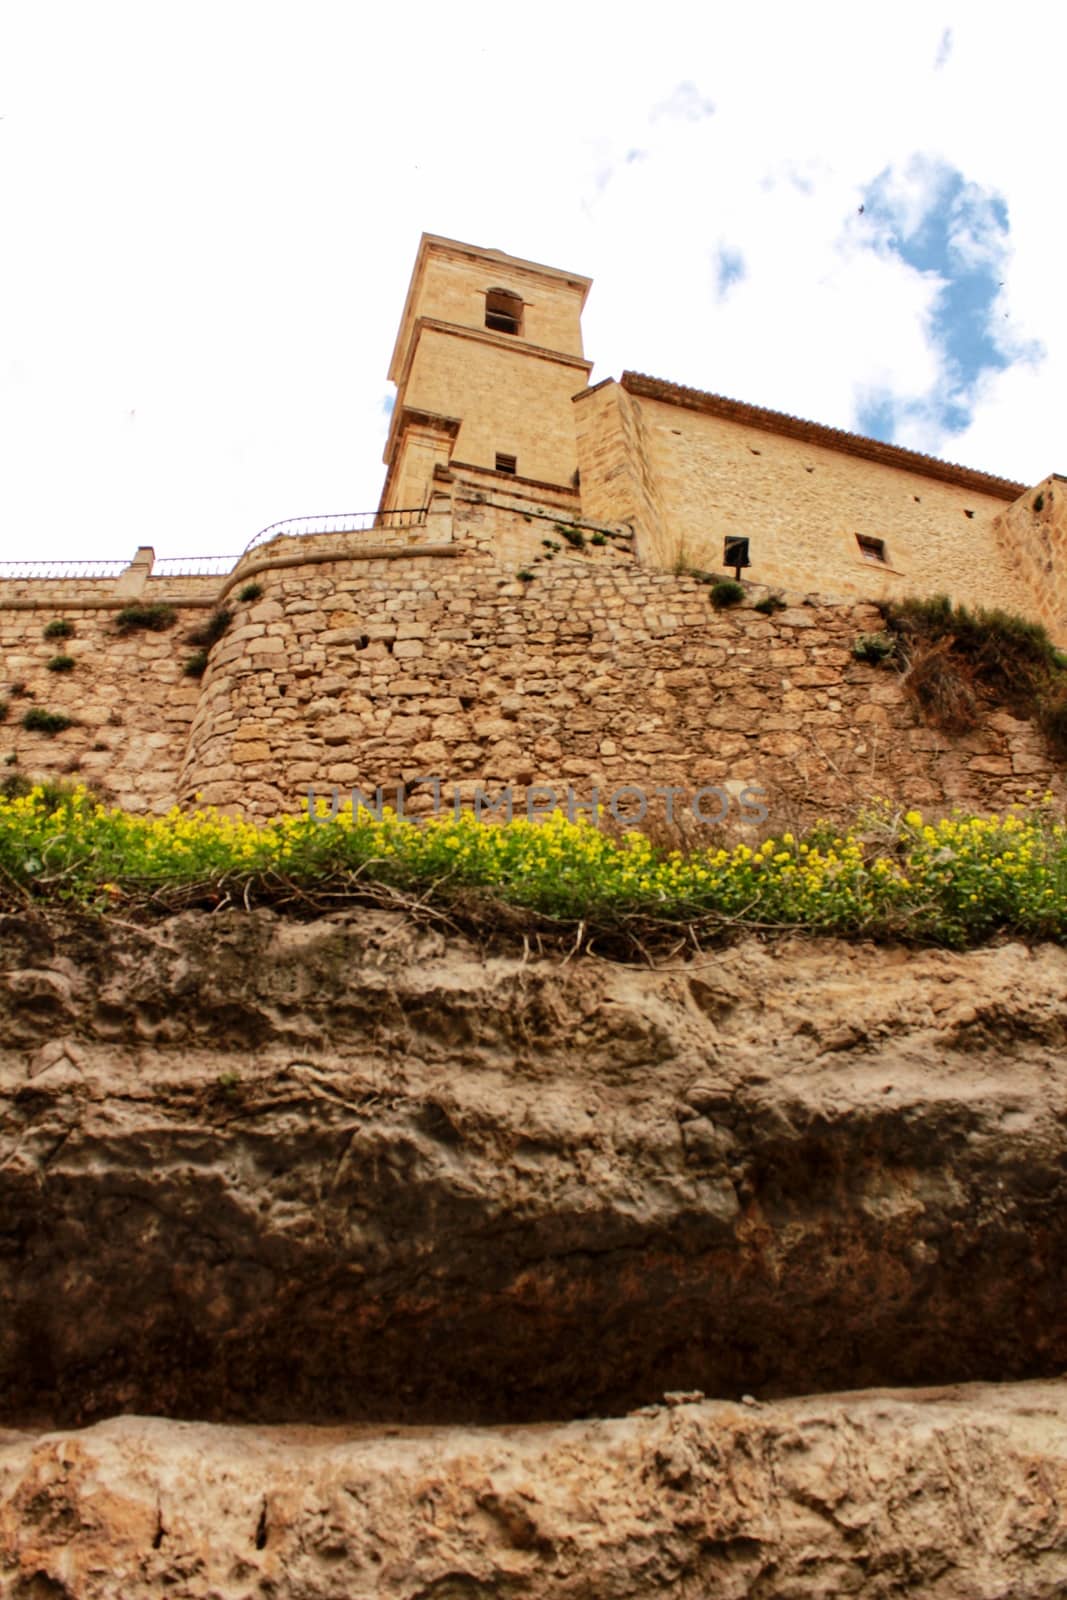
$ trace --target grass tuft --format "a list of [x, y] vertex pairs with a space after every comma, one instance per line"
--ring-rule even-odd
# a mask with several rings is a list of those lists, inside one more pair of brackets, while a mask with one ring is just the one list
[[233, 619], [233, 612], [225, 606], [215, 610], [204, 624], [189, 631], [185, 637], [187, 643], [209, 649], [225, 634]]
[[38, 731], [50, 736], [60, 733], [73, 725], [73, 719], [61, 713], [53, 713], [34, 705], [22, 717], [22, 727], [28, 731]]
[[745, 589], [737, 580], [726, 579], [713, 583], [709, 591], [709, 598], [711, 603], [716, 610], [731, 608], [741, 603], [745, 597]]
[[121, 609], [116, 615], [116, 624], [120, 631], [125, 634], [139, 630], [159, 632], [167, 630], [177, 622], [177, 611], [171, 606], [160, 603], [155, 604], [132, 604]]

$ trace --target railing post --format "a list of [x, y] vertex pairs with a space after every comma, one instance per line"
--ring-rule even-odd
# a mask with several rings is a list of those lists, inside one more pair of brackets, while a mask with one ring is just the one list
[[120, 575], [116, 583], [115, 592], [117, 596], [125, 598], [135, 598], [142, 593], [147, 580], [151, 575], [154, 562], [154, 548], [142, 546], [138, 548], [131, 563]]

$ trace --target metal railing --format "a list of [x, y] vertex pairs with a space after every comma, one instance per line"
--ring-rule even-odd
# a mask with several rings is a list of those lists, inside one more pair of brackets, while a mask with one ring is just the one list
[[153, 577], [168, 577], [212, 575], [224, 576], [230, 573], [240, 558], [237, 554], [223, 556], [198, 556], [161, 558], [154, 561], [152, 572]]
[[256, 547], [277, 537], [301, 537], [316, 534], [371, 531], [375, 529], [415, 527], [423, 525], [426, 521], [427, 511], [425, 507], [356, 513], [337, 513], [291, 519], [271, 525], [255, 535], [245, 548], [244, 555]]
[[70, 559], [57, 560], [0, 561], [0, 579], [97, 578], [116, 577], [129, 567], [129, 560], [100, 560]]
[[[270, 525], [259, 532], [248, 542], [242, 555], [275, 538], [420, 527], [427, 521], [426, 506], [382, 511], [328, 514], [290, 519]], [[117, 577], [129, 569], [130, 562], [126, 560], [63, 559], [59, 560], [0, 561], [0, 579], [85, 578]], [[227, 576], [241, 559], [239, 554], [157, 558], [151, 568], [152, 577]]]

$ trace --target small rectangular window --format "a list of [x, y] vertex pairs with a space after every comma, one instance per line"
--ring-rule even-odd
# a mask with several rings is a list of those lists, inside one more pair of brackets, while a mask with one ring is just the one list
[[510, 291], [502, 289], [490, 289], [486, 295], [485, 326], [491, 330], [517, 336], [521, 333], [523, 302], [520, 296]]
[[888, 559], [884, 540], [857, 534], [857, 542], [861, 553], [864, 559], [874, 564], [888, 565]]
[[495, 471], [515, 475], [517, 471], [517, 458], [513, 455], [497, 453], [495, 457]]

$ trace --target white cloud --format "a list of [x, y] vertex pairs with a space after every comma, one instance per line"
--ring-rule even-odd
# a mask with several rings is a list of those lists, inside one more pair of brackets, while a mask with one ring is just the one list
[[[0, 272], [4, 359], [0, 364], [0, 541], [3, 555], [126, 554], [145, 540], [167, 555], [237, 549], [261, 526], [290, 514], [373, 506], [382, 481], [383, 380], [420, 230], [451, 234], [595, 276], [584, 328], [598, 378], [626, 366], [847, 426], [864, 394], [895, 395], [910, 442], [1026, 478], [1065, 464], [1060, 420], [1067, 412], [1067, 338], [1059, 277], [1055, 164], [1062, 134], [1047, 69], [1067, 41], [1064, 16], [1046, 7], [900, 3], [884, 14], [850, 4], [731, 9], [665, 2], [651, 16], [604, 5], [543, 4], [534, 30], [524, 14], [476, 0], [456, 14], [422, 0], [393, 13], [332, 1], [57, 3], [7, 9], [0, 52], [0, 202], [7, 227]], [[945, 375], [930, 321], [938, 284], [875, 248], [858, 208], [874, 175], [903, 172], [902, 217], [920, 213], [942, 164], [1007, 202], [1010, 226], [999, 331], [1024, 358], [982, 384], [969, 428], [947, 440], [921, 408]], [[956, 238], [970, 261], [985, 247], [982, 217], [963, 212]], [[741, 256], [745, 274], [718, 297], [720, 250]]]

